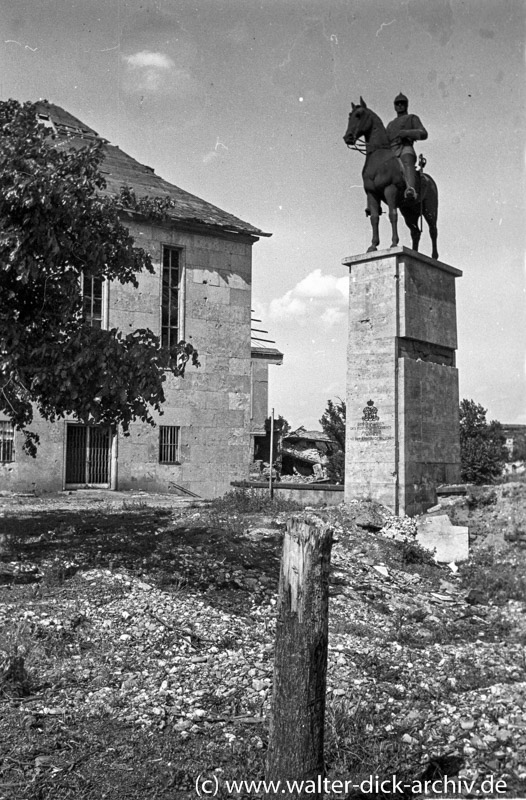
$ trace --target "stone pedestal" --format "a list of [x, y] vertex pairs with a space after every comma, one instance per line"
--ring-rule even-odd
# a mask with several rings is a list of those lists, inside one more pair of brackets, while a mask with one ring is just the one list
[[458, 482], [460, 477], [459, 412], [458, 374], [454, 364], [457, 346], [455, 289], [455, 279], [463, 274], [460, 270], [404, 247], [395, 248], [345, 258], [342, 263], [350, 267], [349, 338], [348, 344], [345, 503], [355, 499], [370, 498], [384, 504], [398, 514], [418, 515], [436, 503], [437, 484]]

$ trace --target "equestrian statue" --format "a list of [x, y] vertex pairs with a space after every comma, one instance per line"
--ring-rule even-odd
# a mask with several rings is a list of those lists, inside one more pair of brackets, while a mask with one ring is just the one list
[[[428, 135], [418, 116], [408, 113], [408, 99], [400, 93], [394, 101], [397, 117], [385, 128], [379, 116], [369, 108], [361, 97], [358, 105], [352, 104], [347, 130], [343, 138], [347, 146], [365, 154], [366, 158], [362, 174], [367, 200], [366, 214], [370, 216], [373, 236], [371, 245], [367, 252], [375, 251], [380, 243], [379, 232], [379, 222], [382, 201], [387, 205], [392, 231], [392, 248], [398, 245], [398, 208], [411, 232], [412, 248], [417, 252], [422, 231], [419, 225], [422, 216], [427, 222], [432, 244], [432, 257], [438, 260], [437, 239], [438, 191], [432, 176], [423, 173], [426, 160], [420, 155], [419, 164], [420, 170], [416, 169], [416, 155], [413, 145], [414, 141], [426, 139]], [[365, 141], [365, 147], [357, 142], [362, 136]]]

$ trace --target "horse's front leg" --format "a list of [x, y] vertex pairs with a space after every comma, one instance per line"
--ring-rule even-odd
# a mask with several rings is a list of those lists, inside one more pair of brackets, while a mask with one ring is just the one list
[[380, 202], [373, 194], [367, 192], [367, 197], [368, 203], [366, 212], [370, 217], [372, 229], [372, 241], [370, 246], [367, 251], [368, 252], [376, 251], [380, 242], [379, 231], [379, 220], [381, 211]]
[[398, 215], [396, 202], [397, 198], [397, 187], [394, 185], [390, 185], [384, 190], [385, 198], [388, 205], [388, 214], [392, 230], [392, 239], [391, 246], [395, 247], [399, 244], [398, 229]]

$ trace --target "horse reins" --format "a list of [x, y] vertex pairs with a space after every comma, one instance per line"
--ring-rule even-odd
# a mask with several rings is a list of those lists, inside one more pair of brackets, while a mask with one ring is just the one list
[[367, 145], [365, 144], [360, 143], [360, 145], [357, 144], [358, 139], [353, 145], [347, 144], [347, 148], [355, 150], [361, 154], [363, 155], [367, 155], [367, 151], [366, 149]]

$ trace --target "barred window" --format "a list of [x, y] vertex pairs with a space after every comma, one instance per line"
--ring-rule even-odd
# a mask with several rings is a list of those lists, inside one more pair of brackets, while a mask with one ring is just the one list
[[180, 323], [179, 316], [180, 282], [180, 254], [178, 250], [170, 247], [163, 247], [162, 256], [162, 289], [161, 312], [161, 347], [170, 348], [176, 345], [180, 341], [179, 330]]
[[180, 463], [180, 426], [160, 426], [159, 447], [159, 463], [164, 464], [176, 464]]
[[8, 421], [0, 421], [0, 463], [6, 463], [15, 461], [14, 452], [14, 426], [12, 422]]
[[100, 276], [94, 276], [82, 275], [82, 292], [83, 314], [84, 319], [94, 328], [101, 328], [103, 319], [103, 278]]

